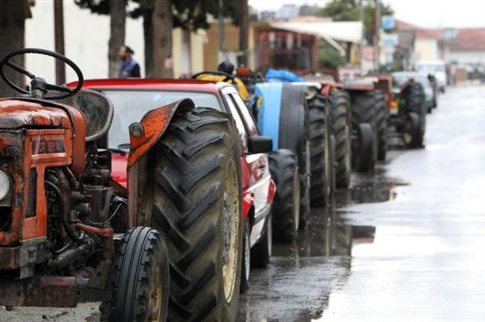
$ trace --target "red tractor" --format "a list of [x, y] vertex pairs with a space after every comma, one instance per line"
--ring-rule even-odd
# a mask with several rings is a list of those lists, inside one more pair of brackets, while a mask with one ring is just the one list
[[[269, 166], [268, 154], [272, 149], [272, 139], [260, 136], [255, 123], [237, 90], [232, 86], [225, 83], [216, 83], [195, 80], [157, 79], [101, 79], [85, 81], [83, 87], [103, 93], [114, 103], [114, 120], [109, 132], [109, 147], [115, 151], [112, 156], [112, 177], [120, 185], [126, 187], [127, 180], [126, 173], [129, 146], [122, 140], [128, 137], [128, 126], [131, 122], [150, 110], [152, 105], [164, 105], [168, 102], [179, 100], [186, 97], [192, 100], [198, 108], [202, 106], [230, 114], [233, 118], [240, 137], [242, 186], [243, 198], [242, 202], [244, 230], [243, 265], [241, 279], [242, 288], [246, 289], [251, 266], [261, 268], [267, 267], [271, 255], [272, 239], [271, 213], [275, 191], [275, 184], [271, 177]], [[133, 109], [130, 102], [134, 99], [138, 100], [137, 109]], [[78, 83], [69, 83], [67, 87], [76, 87]]]
[[[0, 99], [0, 306], [75, 306], [78, 301], [101, 301], [102, 319], [112, 321], [180, 321], [193, 320], [234, 321], [238, 308], [243, 244], [241, 152], [237, 130], [231, 117], [227, 113], [201, 108], [195, 109], [193, 101], [184, 99], [159, 107], [155, 105], [137, 122], [130, 124], [127, 133], [128, 149], [111, 149], [108, 133], [113, 119], [113, 104], [103, 94], [83, 88], [82, 72], [72, 61], [57, 53], [36, 49], [23, 49], [9, 54], [0, 61], [0, 77], [24, 96]], [[50, 84], [14, 63], [12, 59], [23, 54], [38, 54], [53, 57], [70, 66], [77, 73], [78, 81], [74, 88]], [[113, 152], [127, 154], [126, 186], [114, 180], [111, 167]], [[30, 92], [10, 81], [4, 74], [8, 67], [31, 78]], [[136, 109], [136, 97], [131, 102]]]

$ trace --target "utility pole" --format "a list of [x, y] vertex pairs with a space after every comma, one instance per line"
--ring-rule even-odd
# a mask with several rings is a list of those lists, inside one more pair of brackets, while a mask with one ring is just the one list
[[[63, 7], [63, 0], [54, 0], [54, 23], [55, 45], [55, 51], [63, 55], [65, 54], [64, 35], [64, 30]], [[65, 65], [61, 60], [56, 60], [55, 64], [56, 84], [63, 84], [66, 82], [65, 71]]]
[[364, 53], [365, 37], [365, 33], [364, 14], [364, 0], [360, 0], [360, 8], [359, 15], [360, 21], [362, 25], [362, 29], [360, 43], [360, 63], [361, 71], [363, 71], [364, 63]]
[[374, 66], [375, 72], [379, 72], [379, 54], [380, 56], [379, 48], [380, 34], [379, 36], [380, 30], [380, 0], [375, 0], [374, 17], [374, 34], [373, 38], [374, 52]]
[[224, 55], [224, 7], [223, 0], [219, 0], [218, 3], [218, 23], [219, 43], [219, 60], [222, 60]]
[[241, 62], [242, 65], [247, 66], [248, 62], [248, 53], [249, 31], [249, 15], [248, 0], [240, 0], [240, 21], [239, 48], [242, 53], [242, 57]]

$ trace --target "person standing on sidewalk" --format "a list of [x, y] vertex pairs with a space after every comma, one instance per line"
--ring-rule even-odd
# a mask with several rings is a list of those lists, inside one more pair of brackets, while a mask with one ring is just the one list
[[120, 62], [119, 71], [119, 78], [137, 77], [141, 77], [139, 64], [133, 59], [134, 52], [128, 45], [123, 45], [119, 51]]

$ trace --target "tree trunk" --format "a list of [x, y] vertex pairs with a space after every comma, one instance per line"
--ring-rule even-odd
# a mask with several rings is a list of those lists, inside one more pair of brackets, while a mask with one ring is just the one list
[[143, 15], [144, 42], [145, 58], [145, 74], [147, 78], [153, 78], [154, 73], [153, 68], [153, 33], [152, 16], [152, 12], [148, 12]]
[[[0, 0], [0, 59], [4, 57], [7, 54], [14, 50], [23, 48], [25, 40], [24, 34], [25, 30], [25, 19], [31, 16], [27, 1], [11, 0]], [[10, 68], [6, 67], [5, 70], [5, 75], [13, 82], [22, 86], [25, 84], [25, 77], [19, 73], [15, 72]], [[0, 80], [0, 97], [13, 96], [16, 92], [8, 86], [3, 80]], [[22, 66], [24, 66], [24, 57], [20, 56], [13, 61]]]
[[[65, 55], [64, 29], [64, 19], [63, 0], [54, 0], [54, 29], [55, 47], [55, 51], [60, 54]], [[56, 60], [55, 62], [56, 84], [64, 84], [66, 81], [65, 65], [61, 60]]]
[[248, 62], [248, 53], [249, 31], [249, 17], [248, 0], [240, 0], [240, 25], [239, 44], [239, 48], [242, 53], [240, 64], [247, 66]]
[[152, 18], [153, 32], [153, 55], [152, 59], [153, 63], [153, 77], [161, 77], [168, 78], [173, 77], [173, 68], [170, 63], [166, 64], [166, 62], [172, 62], [172, 37], [173, 21], [172, 0], [155, 0]]
[[110, 28], [109, 51], [108, 55], [109, 63], [109, 77], [113, 78], [118, 76], [119, 72], [119, 61], [118, 52], [121, 46], [123, 46], [125, 41], [126, 10], [126, 0], [119, 0], [117, 1], [109, 1], [110, 9]]

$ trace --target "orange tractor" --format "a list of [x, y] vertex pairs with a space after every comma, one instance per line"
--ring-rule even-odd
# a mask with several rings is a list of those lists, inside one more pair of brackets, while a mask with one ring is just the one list
[[[240, 151], [233, 121], [224, 113], [202, 108], [195, 109], [192, 100], [183, 100], [149, 111], [141, 120], [130, 125], [129, 134], [130, 150], [128, 154], [127, 187], [118, 186], [111, 177], [111, 149], [107, 148], [108, 132], [113, 115], [113, 106], [105, 96], [97, 92], [82, 89], [83, 77], [79, 68], [69, 59], [56, 53], [38, 49], [24, 49], [9, 54], [0, 61], [0, 75], [6, 83], [24, 95], [16, 98], [0, 98], [0, 306], [75, 306], [78, 301], [101, 301], [102, 319], [112, 321], [181, 321], [192, 320], [235, 321], [238, 306], [241, 272], [243, 229], [241, 211]], [[46, 55], [62, 61], [73, 69], [78, 78], [77, 86], [72, 88], [48, 83], [13, 62], [14, 57], [26, 54]], [[4, 74], [8, 67], [31, 78], [29, 91], [10, 81]]]

